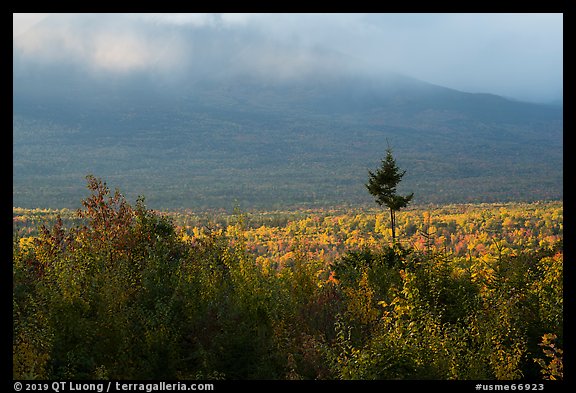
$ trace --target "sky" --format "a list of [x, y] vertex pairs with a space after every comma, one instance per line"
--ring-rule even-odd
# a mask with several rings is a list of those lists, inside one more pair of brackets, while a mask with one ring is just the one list
[[[157, 73], [176, 74], [202, 58], [206, 59], [219, 50], [233, 55], [226, 66], [267, 70], [286, 77], [293, 77], [313, 67], [327, 67], [340, 59], [357, 72], [376, 74], [385, 71], [393, 71], [432, 83], [467, 92], [491, 93], [525, 101], [542, 102], [557, 101], [562, 98], [563, 74], [563, 15], [530, 13], [512, 14], [487, 13], [481, 14], [359, 14], [69, 14], [61, 15], [39, 14], [13, 14], [13, 44], [15, 52], [26, 61], [32, 60], [44, 64], [70, 63], [81, 64], [92, 72], [122, 75], [153, 70]], [[191, 45], [183, 35], [173, 34], [176, 29], [211, 29], [219, 34], [219, 47]], [[224, 57], [213, 57], [221, 62]]]

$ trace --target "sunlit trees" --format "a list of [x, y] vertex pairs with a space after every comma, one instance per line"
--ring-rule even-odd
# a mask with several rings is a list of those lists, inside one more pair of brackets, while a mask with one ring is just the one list
[[[352, 212], [301, 212], [287, 219], [255, 224], [256, 217], [219, 221], [225, 224], [194, 227], [191, 219], [184, 220], [147, 209], [142, 198], [132, 205], [117, 191], [113, 193], [100, 179], [88, 177], [89, 194], [77, 216], [49, 212], [51, 224], [38, 229], [35, 236], [20, 237], [16, 228], [13, 243], [13, 375], [15, 379], [373, 379], [563, 379], [563, 295], [562, 204], [486, 206], [446, 206], [434, 209], [407, 211], [397, 223], [397, 230], [409, 239], [410, 247], [387, 246], [373, 238], [376, 221], [387, 215]], [[428, 245], [418, 241], [423, 223], [435, 229]], [[19, 217], [33, 213], [18, 210]]]

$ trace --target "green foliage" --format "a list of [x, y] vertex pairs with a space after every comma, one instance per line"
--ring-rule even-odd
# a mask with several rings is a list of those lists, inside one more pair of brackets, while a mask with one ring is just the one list
[[382, 162], [381, 168], [377, 169], [375, 173], [369, 170], [369, 181], [365, 185], [371, 195], [375, 197], [376, 201], [380, 206], [385, 205], [390, 210], [390, 222], [393, 242], [395, 242], [396, 234], [395, 230], [396, 222], [395, 213], [401, 209], [407, 207], [414, 195], [413, 193], [403, 196], [397, 194], [397, 187], [405, 174], [406, 171], [400, 171], [393, 156], [390, 148], [388, 147], [386, 157]]
[[403, 197], [397, 194], [397, 187], [405, 174], [406, 171], [400, 171], [393, 156], [390, 147], [386, 152], [386, 157], [382, 161], [381, 167], [374, 173], [369, 170], [369, 182], [365, 185], [371, 195], [376, 198], [376, 202], [381, 206], [384, 205], [393, 210], [398, 210], [407, 206], [413, 197], [413, 193]]
[[[415, 228], [426, 228], [426, 247], [394, 245], [393, 247], [359, 241], [358, 230], [371, 232], [380, 228], [379, 218], [371, 223], [361, 216], [320, 217], [306, 214], [294, 221], [281, 220], [284, 229], [274, 232], [277, 241], [288, 245], [275, 259], [254, 246], [256, 236], [263, 236], [272, 228], [255, 225], [255, 218], [241, 213], [228, 220], [187, 229], [174, 223], [174, 217], [147, 209], [142, 198], [132, 207], [117, 190], [113, 194], [101, 180], [88, 176], [88, 188], [92, 192], [75, 218], [52, 216], [51, 225], [38, 228], [37, 237], [21, 237], [16, 229], [13, 243], [13, 378], [38, 379], [563, 379], [563, 252], [561, 214], [541, 208], [541, 215], [521, 215], [515, 209], [486, 209], [465, 219], [449, 214], [443, 222], [429, 217], [411, 223]], [[349, 235], [332, 239], [345, 245], [341, 254], [329, 254], [308, 239], [331, 239], [333, 235], [319, 228], [337, 227]], [[463, 232], [468, 242], [465, 255], [437, 240], [450, 228]], [[518, 237], [518, 247], [513, 236], [489, 237], [486, 232], [507, 228], [508, 233], [533, 233]], [[269, 238], [259, 237], [260, 241], [271, 246]], [[299, 241], [287, 242], [287, 236], [293, 236]]]

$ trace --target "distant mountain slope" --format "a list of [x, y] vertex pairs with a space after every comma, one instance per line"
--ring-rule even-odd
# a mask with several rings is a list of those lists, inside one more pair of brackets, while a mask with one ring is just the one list
[[[377, 167], [389, 142], [401, 168], [408, 170], [401, 187], [415, 193], [415, 203], [562, 199], [563, 128], [562, 107], [515, 102], [495, 95], [464, 93], [396, 74], [359, 75], [340, 65], [347, 62], [336, 53], [308, 52], [315, 66], [297, 76], [275, 76], [241, 67], [227, 73], [223, 64], [212, 72], [206, 64], [216, 64], [220, 51], [209, 52], [204, 66], [178, 71], [174, 79], [145, 71], [122, 75], [89, 72], [80, 65], [30, 61], [18, 50], [14, 49], [13, 116], [13, 205], [24, 207], [75, 207], [85, 193], [84, 176], [90, 172], [134, 198], [141, 193], [153, 208], [220, 207], [268, 208], [373, 203], [364, 187], [368, 170]], [[223, 42], [221, 38], [208, 32], [175, 31], [169, 34], [204, 35], [204, 46]], [[242, 38], [227, 53], [240, 60]]]

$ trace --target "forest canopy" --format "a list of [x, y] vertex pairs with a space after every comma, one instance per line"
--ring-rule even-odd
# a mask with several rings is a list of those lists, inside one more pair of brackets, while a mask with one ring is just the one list
[[563, 239], [562, 203], [452, 206], [403, 210], [396, 225], [403, 241], [392, 248], [386, 212], [371, 213], [315, 211], [257, 216], [240, 212], [210, 220], [189, 214], [148, 210], [142, 197], [132, 206], [118, 189], [113, 193], [101, 179], [88, 177], [89, 194], [77, 212], [14, 209], [13, 274], [13, 378], [18, 379], [519, 379], [563, 379]]

